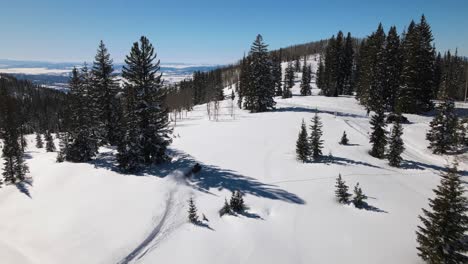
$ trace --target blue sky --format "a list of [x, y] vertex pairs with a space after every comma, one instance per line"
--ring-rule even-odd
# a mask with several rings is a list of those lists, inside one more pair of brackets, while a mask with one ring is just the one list
[[354, 36], [363, 37], [374, 31], [380, 21], [386, 29], [395, 24], [400, 32], [412, 19], [419, 20], [421, 14], [424, 13], [432, 27], [438, 49], [443, 51], [458, 48], [461, 55], [468, 55], [468, 0], [439, 0], [345, 1], [332, 0], [327, 1], [253, 0], [224, 1], [216, 0], [181, 1], [177, 0], [113, 0], [78, 0], [74, 1], [60, 0], [0, 0], [0, 58], [9, 59], [78, 62], [92, 60], [100, 39], [106, 43], [115, 62], [122, 62], [132, 43], [142, 35], [148, 36], [155, 46], [162, 62], [210, 63], [219, 64], [234, 62], [246, 52], [257, 34], [261, 33], [272, 49], [330, 37], [339, 30], [350, 31]]

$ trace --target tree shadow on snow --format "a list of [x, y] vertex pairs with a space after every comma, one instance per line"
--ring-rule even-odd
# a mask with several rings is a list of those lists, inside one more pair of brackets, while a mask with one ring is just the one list
[[373, 168], [381, 168], [381, 167], [373, 165], [369, 163], [361, 161], [357, 161], [350, 159], [342, 157], [334, 156], [325, 156], [315, 162], [329, 164], [333, 164], [345, 166], [354, 165], [359, 166], [357, 165], [364, 166], [365, 166]]
[[340, 117], [364, 118], [369, 118], [365, 115], [353, 114], [344, 112], [336, 111], [331, 111], [327, 110], [310, 108], [297, 106], [298, 107], [283, 107], [275, 109], [274, 112], [289, 112], [310, 113], [322, 113], [339, 116]]
[[199, 222], [193, 223], [193, 224], [200, 227], [206, 228], [212, 231], [216, 231], [214, 229], [209, 226], [210, 225], [206, 223], [201, 221], [197, 221]]
[[369, 204], [365, 202], [364, 201], [364, 205], [360, 207], [356, 207], [357, 209], [361, 209], [374, 212], [381, 213], [388, 213], [388, 211], [383, 210]]
[[[429, 169], [436, 170], [442, 172], [446, 172], [448, 168], [432, 164], [428, 164], [416, 161], [410, 160], [404, 160], [401, 164], [400, 168], [407, 169], [422, 170]], [[459, 170], [459, 175], [464, 176], [468, 176], [468, 171], [463, 170]]]
[[15, 184], [16, 187], [19, 191], [27, 196], [32, 199], [32, 197], [29, 190], [29, 187], [32, 187], [32, 178], [28, 178], [21, 182]]
[[[163, 178], [170, 175], [175, 171], [179, 171], [186, 175], [186, 179], [194, 189], [207, 193], [211, 193], [210, 189], [215, 188], [219, 190], [227, 190], [231, 192], [238, 190], [245, 194], [275, 200], [279, 200], [291, 203], [301, 204], [305, 204], [304, 200], [298, 196], [285, 190], [281, 189], [274, 185], [262, 183], [255, 179], [240, 174], [234, 171], [220, 168], [216, 166], [206, 164], [202, 164], [186, 153], [169, 148], [167, 154], [171, 157], [173, 157], [172, 161], [157, 165], [149, 166], [136, 174], [127, 174], [137, 176], [154, 176]], [[103, 168], [121, 173], [123, 172], [118, 168], [114, 153], [110, 152], [104, 152], [98, 154], [95, 160], [91, 162], [96, 168]], [[191, 169], [196, 163], [200, 163], [202, 168], [200, 172], [196, 174], [191, 174]]]

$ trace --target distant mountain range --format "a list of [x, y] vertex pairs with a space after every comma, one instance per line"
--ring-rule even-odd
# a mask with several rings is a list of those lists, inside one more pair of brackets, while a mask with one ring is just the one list
[[[73, 67], [82, 67], [84, 63], [67, 63], [65, 62], [59, 63], [40, 61], [24, 61], [16, 60], [0, 59], [0, 73], [5, 73], [10, 74], [20, 79], [26, 79], [38, 84], [52, 88], [61, 89], [66, 88], [70, 73]], [[161, 63], [161, 71], [166, 82], [178, 82], [186, 78], [190, 78], [195, 71], [208, 71], [221, 66], [219, 65], [195, 64], [179, 63]], [[120, 75], [124, 63], [115, 63], [114, 65], [115, 73]]]

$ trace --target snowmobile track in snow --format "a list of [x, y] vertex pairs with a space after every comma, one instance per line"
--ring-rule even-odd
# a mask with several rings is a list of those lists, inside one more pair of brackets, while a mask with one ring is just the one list
[[167, 218], [172, 210], [173, 200], [173, 192], [170, 192], [168, 198], [166, 202], [166, 208], [164, 213], [160, 221], [151, 232], [133, 251], [120, 261], [119, 260], [118, 264], [126, 264], [136, 259], [139, 259], [149, 251], [145, 250], [150, 244], [160, 233], [165, 224]]

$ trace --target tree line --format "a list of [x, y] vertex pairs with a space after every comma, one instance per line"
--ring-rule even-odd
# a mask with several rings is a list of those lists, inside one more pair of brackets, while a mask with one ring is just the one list
[[435, 48], [431, 28], [424, 15], [417, 24], [413, 20], [402, 34], [398, 34], [396, 27], [392, 26], [386, 34], [381, 23], [379, 24], [377, 30], [362, 40], [353, 39], [349, 32], [346, 39], [341, 31], [330, 39], [318, 67], [317, 76], [317, 85], [326, 96], [335, 96], [355, 93], [359, 102], [371, 111], [377, 111], [381, 106], [387, 111], [406, 113], [421, 113], [433, 109], [433, 100], [442, 98], [446, 95], [455, 100], [464, 100], [468, 65], [467, 59], [447, 51], [443, 56]]

